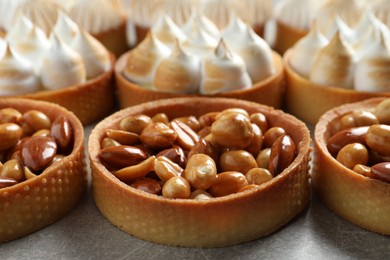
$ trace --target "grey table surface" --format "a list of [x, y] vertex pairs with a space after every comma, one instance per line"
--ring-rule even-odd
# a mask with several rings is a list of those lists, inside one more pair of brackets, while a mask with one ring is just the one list
[[[370, 232], [360, 228], [339, 217], [328, 209], [313, 195], [310, 205], [305, 211], [272, 235], [235, 246], [221, 248], [207, 249], [180, 248], [161, 245], [145, 241], [132, 236], [120, 230], [103, 217], [95, 205], [89, 188], [81, 202], [67, 215], [59, 221], [45, 228], [25, 237], [9, 242], [0, 244], [0, 259], [124, 259], [317, 259], [390, 259], [390, 237]], [[85, 131], [86, 142], [93, 126], [86, 126]]]

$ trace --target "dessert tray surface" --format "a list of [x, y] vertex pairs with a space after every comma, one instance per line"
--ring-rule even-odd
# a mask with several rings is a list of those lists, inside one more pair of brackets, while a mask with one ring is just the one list
[[[0, 244], [1, 258], [6, 259], [111, 259], [260, 259], [368, 259], [386, 259], [390, 257], [390, 237], [377, 234], [360, 228], [336, 215], [328, 209], [313, 195], [309, 208], [275, 233], [270, 236], [235, 246], [209, 249], [171, 247], [148, 242], [129, 235], [111, 224], [99, 211], [94, 204], [91, 192], [89, 190], [77, 207], [61, 220], [43, 229], [25, 237], [6, 243]], [[86, 141], [94, 125], [84, 127]], [[308, 127], [313, 134], [313, 126]]]

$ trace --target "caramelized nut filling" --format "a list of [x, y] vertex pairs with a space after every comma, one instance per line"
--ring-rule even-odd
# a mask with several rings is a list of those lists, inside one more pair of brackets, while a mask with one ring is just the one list
[[[119, 129], [107, 129], [106, 134], [101, 141], [101, 149], [98, 156], [107, 169], [113, 173], [116, 177], [130, 186], [148, 193], [162, 196], [168, 198], [195, 199], [204, 200], [236, 193], [255, 188], [269, 181], [280, 173], [293, 162], [297, 153], [296, 145], [286, 130], [281, 127], [271, 125], [263, 113], [257, 113], [250, 115], [244, 109], [233, 108], [218, 112], [213, 112], [205, 114], [197, 118], [193, 116], [174, 118], [170, 119], [163, 113], [150, 117], [146, 115], [133, 115], [122, 119], [119, 123]], [[132, 144], [128, 142], [128, 136], [140, 137]]]

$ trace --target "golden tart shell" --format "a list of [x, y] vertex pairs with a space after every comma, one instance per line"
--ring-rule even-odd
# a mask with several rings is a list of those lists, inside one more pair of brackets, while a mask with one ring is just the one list
[[364, 92], [329, 86], [324, 86], [316, 84], [301, 76], [294, 71], [289, 63], [291, 52], [289, 49], [284, 56], [284, 62], [286, 73], [286, 83], [285, 104], [287, 111], [291, 113], [307, 123], [316, 124], [321, 115], [332, 108], [340, 106], [344, 104], [356, 102], [375, 97], [390, 97], [390, 92], [381, 92], [377, 93], [371, 92]]
[[[226, 92], [212, 95], [207, 95], [207, 97], [220, 97], [241, 99], [255, 102], [275, 107], [276, 108], [280, 108], [282, 104], [282, 97], [285, 90], [285, 79], [283, 62], [280, 55], [274, 52], [273, 53], [273, 57], [276, 70], [275, 74], [262, 81], [256, 83], [249, 89]], [[128, 52], [120, 57], [115, 65], [115, 75], [118, 91], [118, 97], [121, 108], [123, 108], [150, 101], [178, 97], [193, 97], [200, 96], [202, 95], [190, 94], [181, 94], [161, 92], [143, 88], [136, 84], [126, 79], [123, 72], [128, 59]]]
[[[309, 184], [310, 138], [309, 131], [303, 123], [292, 116], [270, 107], [246, 101], [232, 99], [195, 97], [193, 98], [179, 98], [155, 101], [124, 109], [110, 116], [99, 123], [93, 130], [89, 140], [89, 151], [92, 174], [93, 197], [97, 206], [105, 217], [116, 226], [128, 233], [142, 239], [168, 245], [188, 247], [219, 247], [232, 245], [251, 240], [271, 234], [287, 223], [304, 209], [309, 204]], [[268, 182], [257, 188], [234, 194], [205, 201], [178, 199], [168, 199], [161, 196], [152, 195], [129, 186], [119, 180], [103, 166], [97, 156], [100, 149], [100, 142], [104, 137], [105, 129], [118, 127], [120, 120], [130, 115], [139, 114], [153, 115], [159, 113], [165, 113], [171, 118], [187, 115], [199, 116], [212, 111], [219, 111], [232, 107], [238, 107], [246, 110], [250, 113], [261, 112], [265, 114], [270, 122], [281, 126], [288, 130], [294, 140], [298, 145], [298, 154], [294, 162], [279, 175]]]
[[300, 39], [305, 36], [308, 32], [307, 30], [300, 29], [291, 27], [279, 21], [276, 21], [276, 27], [275, 40], [272, 48], [282, 55], [290, 48]]
[[0, 108], [12, 107], [22, 112], [29, 110], [34, 109], [44, 112], [52, 120], [59, 116], [65, 116], [70, 122], [74, 132], [74, 144], [73, 151], [59, 162], [45, 169], [43, 173], [33, 178], [29, 179], [10, 187], [0, 189], [0, 243], [22, 237], [38, 230], [57, 221], [70, 211], [78, 202], [82, 196], [86, 188], [86, 170], [83, 127], [74, 114], [57, 105], [46, 102], [22, 99], [9, 98], [5, 99], [0, 99]]
[[328, 138], [330, 137], [329, 126], [332, 121], [342, 115], [355, 110], [371, 110], [385, 98], [375, 98], [364, 101], [348, 104], [330, 110], [321, 117], [315, 128], [315, 138], [314, 159], [312, 177], [312, 183], [315, 192], [327, 207], [344, 218], [353, 223], [368, 230], [387, 235], [390, 235], [390, 184], [363, 176], [345, 167], [332, 157], [328, 151], [326, 146]]

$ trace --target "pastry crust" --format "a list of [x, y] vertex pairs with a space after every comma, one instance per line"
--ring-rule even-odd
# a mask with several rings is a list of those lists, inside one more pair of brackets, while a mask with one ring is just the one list
[[72, 153], [67, 156], [57, 163], [49, 167], [41, 174], [33, 178], [29, 179], [10, 187], [0, 189], [0, 243], [22, 237], [38, 230], [58, 220], [70, 211], [78, 203], [86, 188], [86, 167], [84, 147], [84, 139], [83, 128], [80, 122], [72, 113], [57, 105], [45, 102], [22, 99], [6, 98], [8, 99], [0, 99], [0, 108], [12, 107], [22, 112], [32, 109], [40, 110], [53, 119], [59, 116], [65, 116], [70, 122], [74, 131], [74, 145]]
[[276, 29], [275, 40], [273, 48], [275, 50], [282, 55], [290, 48], [300, 39], [305, 36], [308, 32], [308, 30], [304, 30], [296, 28], [291, 27], [279, 21], [276, 21]]
[[288, 50], [284, 56], [284, 64], [286, 71], [286, 86], [285, 103], [287, 111], [308, 123], [316, 124], [321, 115], [330, 109], [345, 104], [359, 101], [375, 97], [390, 97], [390, 92], [382, 92], [378, 93], [370, 92], [365, 92], [328, 86], [322, 86], [314, 83], [296, 73], [291, 67], [289, 63], [289, 59], [292, 51]]
[[383, 234], [390, 235], [390, 184], [363, 176], [345, 167], [332, 157], [326, 147], [327, 140], [330, 136], [329, 129], [330, 122], [341, 115], [354, 110], [371, 110], [385, 98], [374, 98], [364, 101], [345, 105], [332, 109], [322, 116], [315, 128], [315, 151], [312, 176], [312, 183], [315, 192], [326, 205], [332, 210], [344, 218], [357, 225], [366, 229]]
[[[282, 103], [282, 97], [285, 90], [285, 83], [283, 62], [279, 54], [273, 52], [273, 57], [276, 70], [276, 73], [265, 80], [255, 83], [254, 86], [248, 89], [227, 92], [210, 95], [206, 95], [209, 97], [221, 97], [242, 99], [259, 103], [275, 107], [276, 108], [280, 108]], [[120, 57], [115, 65], [115, 76], [118, 89], [118, 97], [121, 108], [127, 107], [150, 101], [178, 97], [192, 97], [199, 96], [201, 95], [187, 94], [166, 93], [143, 88], [136, 84], [128, 80], [124, 77], [123, 73], [127, 60], [128, 54], [125, 54]]]
[[[307, 206], [309, 202], [309, 184], [310, 136], [307, 128], [303, 123], [292, 116], [270, 107], [242, 100], [215, 98], [195, 97], [191, 98], [179, 98], [156, 101], [143, 104], [122, 110], [105, 119], [96, 126], [89, 139], [89, 150], [92, 173], [93, 195], [97, 206], [105, 217], [118, 227], [126, 232], [139, 238], [168, 245], [190, 247], [217, 247], [233, 245], [271, 234], [287, 223]], [[287, 129], [293, 139], [298, 145], [298, 154], [293, 163], [278, 176], [257, 188], [234, 194], [205, 201], [178, 199], [170, 199], [146, 193], [133, 188], [119, 180], [103, 166], [97, 156], [100, 149], [100, 143], [107, 128], [117, 127], [121, 119], [132, 114], [143, 114], [152, 115], [164, 112], [171, 118], [187, 115], [199, 116], [212, 111], [219, 111], [232, 107], [238, 107], [246, 110], [250, 113], [261, 112], [265, 114], [271, 125], [277, 124]]]
[[[113, 70], [115, 61], [115, 57], [111, 54], [112, 68], [108, 71], [103, 73], [97, 77], [86, 82], [85, 83], [72, 86], [57, 90], [40, 91], [35, 93], [31, 93], [23, 95], [13, 96], [13, 98], [23, 98], [46, 101], [58, 104], [58, 105], [62, 106], [71, 111], [79, 118], [83, 125], [86, 125], [100, 119], [111, 112], [113, 108], [115, 96], [114, 95]], [[0, 101], [8, 99], [10, 97], [0, 97]]]

